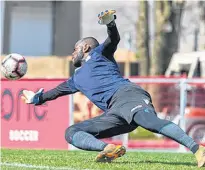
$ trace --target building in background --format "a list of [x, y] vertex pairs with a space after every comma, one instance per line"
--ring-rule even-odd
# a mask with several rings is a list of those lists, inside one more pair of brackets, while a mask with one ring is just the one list
[[[15, 52], [30, 56], [48, 56], [53, 55], [62, 56], [66, 56], [72, 53], [75, 42], [82, 37], [91, 36], [95, 36], [101, 43], [107, 38], [106, 28], [97, 23], [97, 16], [99, 12], [108, 9], [115, 9], [117, 12], [117, 23], [121, 37], [121, 41], [119, 44], [119, 48], [127, 48], [127, 41], [125, 35], [131, 35], [130, 44], [130, 49], [132, 52], [136, 52], [136, 33], [137, 35], [136, 23], [138, 19], [138, 8], [139, 6], [138, 1], [96, 1], [47, 1], [1, 1], [2, 5], [1, 6], [2, 16], [3, 20], [1, 28], [4, 28], [3, 35], [2, 48], [4, 54]], [[199, 50], [203, 49], [205, 45], [205, 22], [200, 19], [199, 1], [186, 1], [185, 9], [183, 13], [181, 27], [179, 52], [188, 52], [193, 51], [195, 47]], [[154, 22], [151, 22], [151, 39], [154, 39]], [[154, 15], [154, 1], [150, 0], [151, 12]]]
[[48, 56], [52, 55], [63, 56], [72, 54], [74, 43], [80, 38], [87, 36], [95, 36], [101, 43], [105, 40], [107, 36], [106, 28], [97, 23], [97, 16], [100, 11], [104, 11], [106, 9], [116, 9], [118, 17], [117, 21], [122, 39], [119, 45], [120, 48], [125, 48], [126, 41], [124, 37], [125, 34], [130, 33], [132, 37], [131, 51], [135, 51], [135, 41], [136, 33], [135, 26], [137, 18], [137, 1], [130, 1], [129, 3], [121, 1], [117, 3], [114, 1], [109, 1], [109, 3], [105, 3], [104, 1], [93, 2], [85, 1], [52, 1], [54, 2], [46, 1], [7, 1], [1, 2], [5, 4], [0, 11], [4, 11], [3, 24], [4, 31], [3, 34], [3, 53], [7, 54], [12, 52], [16, 52], [24, 55], [33, 56]]
[[76, 41], [76, 40], [80, 38], [80, 10], [81, 6], [79, 1], [4, 1], [4, 18], [3, 49], [3, 53], [6, 54], [15, 52], [27, 56], [48, 56], [53, 55], [64, 56], [69, 54], [73, 51], [73, 47]]

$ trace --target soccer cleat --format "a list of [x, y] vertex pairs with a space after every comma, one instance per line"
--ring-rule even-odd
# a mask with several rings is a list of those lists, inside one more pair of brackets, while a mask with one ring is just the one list
[[103, 151], [98, 154], [96, 158], [96, 162], [109, 162], [109, 163], [113, 160], [124, 155], [126, 153], [126, 149], [125, 147], [120, 145], [108, 144], [104, 149]]
[[204, 167], [205, 165], [205, 147], [204, 147], [200, 145], [199, 148], [195, 154], [198, 164], [199, 169], [200, 167]]

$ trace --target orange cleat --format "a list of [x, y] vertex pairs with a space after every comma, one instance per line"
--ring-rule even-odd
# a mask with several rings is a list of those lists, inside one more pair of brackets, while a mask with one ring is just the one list
[[98, 154], [96, 158], [96, 162], [109, 162], [109, 163], [113, 160], [124, 155], [126, 153], [126, 149], [125, 147], [120, 145], [108, 144], [104, 149], [103, 151]]

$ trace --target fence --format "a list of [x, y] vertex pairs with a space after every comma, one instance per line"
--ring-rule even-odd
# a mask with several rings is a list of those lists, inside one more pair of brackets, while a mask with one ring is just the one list
[[[74, 149], [67, 144], [64, 138], [65, 129], [72, 124], [101, 114], [102, 112], [98, 109], [86, 98], [82, 94], [78, 93], [72, 96], [60, 98], [54, 101], [51, 101], [39, 107], [28, 106], [20, 102], [20, 97], [23, 89], [36, 90], [44, 86], [45, 91], [50, 89], [61, 83], [65, 79], [23, 79], [19, 81], [9, 81], [3, 79], [1, 85], [2, 85], [1, 96], [1, 109], [2, 119], [1, 123], [2, 147], [13, 148], [24, 148], [47, 149]], [[152, 95], [153, 103], [160, 118], [171, 120], [177, 124], [183, 129], [199, 143], [205, 143], [205, 79], [191, 79], [169, 78], [130, 78], [131, 81], [141, 86], [145, 89]], [[184, 147], [181, 147], [179, 144], [160, 135], [151, 133], [141, 128], [137, 128], [136, 130], [128, 134], [127, 134], [103, 140], [110, 142], [117, 143], [123, 143], [128, 149], [150, 149], [184, 151]]]

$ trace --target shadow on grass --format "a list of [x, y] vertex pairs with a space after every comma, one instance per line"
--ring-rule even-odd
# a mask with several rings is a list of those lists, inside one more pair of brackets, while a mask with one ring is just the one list
[[127, 161], [117, 162], [113, 162], [111, 163], [118, 164], [144, 164], [142, 163], [151, 164], [156, 164], [160, 163], [158, 164], [174, 165], [177, 165], [190, 166], [188, 167], [192, 166], [196, 167], [197, 166], [196, 163], [184, 162], [169, 162], [157, 161], [153, 161], [148, 160], [144, 161]]

